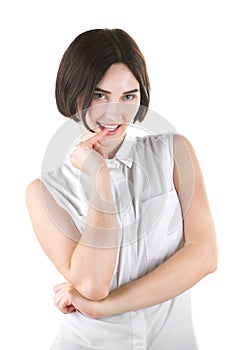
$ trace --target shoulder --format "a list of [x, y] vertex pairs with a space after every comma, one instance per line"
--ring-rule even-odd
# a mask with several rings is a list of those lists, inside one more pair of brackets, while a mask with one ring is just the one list
[[175, 153], [180, 152], [178, 151], [185, 152], [183, 151], [188, 152], [189, 156], [195, 156], [195, 152], [193, 147], [191, 143], [187, 137], [183, 135], [179, 134], [173, 134], [173, 148]]
[[39, 207], [41, 206], [42, 200], [42, 184], [41, 180], [37, 178], [28, 184], [28, 185], [25, 192], [25, 197], [27, 208], [29, 212], [29, 213], [31, 217], [33, 212], [37, 212]]
[[42, 187], [42, 183], [40, 179], [38, 178], [36, 179], [35, 179], [27, 185], [26, 190], [26, 198], [30, 198], [28, 197], [30, 196], [34, 193], [38, 191]]
[[193, 173], [196, 175], [200, 175], [200, 167], [194, 148], [189, 140], [186, 136], [178, 134], [174, 134], [173, 141], [173, 152], [175, 164], [179, 171], [184, 169], [184, 171], [189, 173], [189, 175]]
[[38, 178], [36, 179], [35, 179], [27, 185], [25, 193], [26, 202], [28, 206], [34, 205], [38, 200], [42, 200], [42, 197], [48, 192], [45, 186], [42, 181]]
[[190, 203], [193, 199], [202, 196], [206, 197], [206, 193], [205, 188], [204, 181], [200, 165], [196, 154], [194, 148], [188, 138], [182, 135], [177, 135], [177, 133], [174, 137], [173, 147], [174, 159], [174, 181], [175, 187], [178, 193], [180, 198]]

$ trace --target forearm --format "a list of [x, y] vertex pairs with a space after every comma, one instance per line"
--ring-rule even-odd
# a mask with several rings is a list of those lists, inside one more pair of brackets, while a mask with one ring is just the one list
[[81, 239], [74, 252], [71, 261], [71, 265], [70, 269], [73, 273], [71, 281], [78, 290], [82, 294], [93, 299], [94, 294], [99, 294], [101, 298], [105, 297], [108, 292], [116, 261], [118, 240], [118, 224], [114, 201], [111, 193], [109, 172], [103, 172], [95, 179], [91, 179], [90, 195], [89, 200], [89, 207], [87, 216], [86, 227]]
[[190, 288], [207, 274], [214, 271], [214, 263], [211, 262], [214, 260], [214, 252], [212, 252], [212, 256], [204, 247], [199, 247], [192, 245], [188, 245], [181, 249], [165, 262], [157, 268], [151, 272], [137, 280], [130, 282], [115, 290], [104, 300], [96, 305], [98, 317], [103, 317], [144, 308], [162, 303], [179, 295]]

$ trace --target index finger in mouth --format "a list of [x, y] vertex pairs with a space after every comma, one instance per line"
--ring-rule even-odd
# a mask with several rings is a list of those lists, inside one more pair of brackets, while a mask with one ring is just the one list
[[86, 138], [87, 137], [82, 137], [79, 143], [76, 144], [76, 148], [79, 145], [86, 143], [88, 143], [88, 142], [93, 144], [99, 141], [103, 137], [107, 134], [108, 130], [106, 129], [102, 130], [103, 131], [98, 130], [98, 132], [94, 135], [93, 133], [93, 136]]
[[105, 130], [100, 131], [93, 136], [89, 139], [87, 139], [91, 142], [96, 142], [98, 141], [107, 134], [109, 130], [107, 129], [103, 129]]

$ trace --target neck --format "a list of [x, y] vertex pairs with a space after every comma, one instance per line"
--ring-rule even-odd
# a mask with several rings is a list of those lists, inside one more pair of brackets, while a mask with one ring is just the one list
[[125, 136], [124, 134], [121, 138], [113, 140], [110, 141], [105, 143], [106, 144], [101, 144], [101, 146], [106, 154], [107, 154], [109, 159], [114, 158], [115, 155], [121, 146], [124, 140]]

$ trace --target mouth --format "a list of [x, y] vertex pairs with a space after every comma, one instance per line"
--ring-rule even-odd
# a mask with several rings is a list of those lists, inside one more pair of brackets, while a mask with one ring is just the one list
[[121, 125], [122, 124], [107, 124], [98, 122], [99, 128], [102, 130], [107, 129], [108, 131], [109, 132], [105, 135], [114, 135], [119, 129]]

